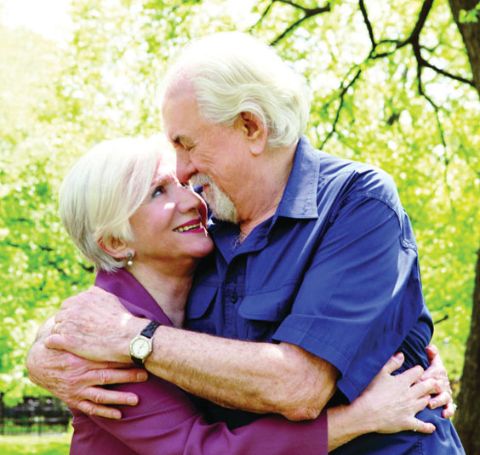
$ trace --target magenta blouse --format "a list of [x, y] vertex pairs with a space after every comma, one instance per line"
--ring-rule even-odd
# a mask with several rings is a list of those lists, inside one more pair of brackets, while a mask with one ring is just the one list
[[[225, 423], [208, 424], [193, 404], [186, 393], [174, 385], [150, 374], [148, 381], [142, 383], [118, 385], [111, 388], [136, 393], [139, 398], [139, 405], [121, 407], [122, 420], [113, 420], [87, 415], [75, 410], [73, 422], [74, 431], [70, 451], [72, 455], [90, 455], [107, 453], [117, 455], [138, 454], [151, 455], [155, 454], [170, 455], [188, 454], [193, 455], [246, 455], [266, 454], [271, 455], [311, 454], [320, 455], [327, 454], [327, 422], [325, 412], [315, 421], [292, 423], [280, 416], [267, 416], [245, 426], [230, 430]], [[116, 295], [125, 307], [134, 315], [155, 320], [165, 325], [172, 326], [171, 322], [151, 296], [131, 274], [122, 269], [113, 274], [100, 272], [96, 279], [96, 285]]]

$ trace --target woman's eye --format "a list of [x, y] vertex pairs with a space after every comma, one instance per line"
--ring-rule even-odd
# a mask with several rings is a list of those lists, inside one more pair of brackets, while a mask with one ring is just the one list
[[165, 187], [162, 185], [158, 185], [154, 190], [152, 194], [152, 197], [157, 197], [165, 193]]

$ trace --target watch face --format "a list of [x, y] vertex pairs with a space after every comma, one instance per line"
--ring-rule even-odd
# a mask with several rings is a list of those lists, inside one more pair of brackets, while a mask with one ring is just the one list
[[131, 350], [131, 354], [135, 357], [136, 357], [140, 359], [144, 359], [151, 351], [151, 345], [150, 340], [144, 337], [137, 337], [132, 341]]

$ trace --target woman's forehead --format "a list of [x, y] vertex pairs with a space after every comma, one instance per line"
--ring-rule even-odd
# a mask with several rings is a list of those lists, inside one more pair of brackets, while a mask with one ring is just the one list
[[156, 171], [154, 175], [154, 179], [157, 180], [161, 178], [172, 179], [176, 179], [176, 163], [175, 156], [170, 154], [164, 154], [159, 158]]

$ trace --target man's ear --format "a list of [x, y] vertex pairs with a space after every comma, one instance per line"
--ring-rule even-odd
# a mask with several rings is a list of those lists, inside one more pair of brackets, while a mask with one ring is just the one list
[[265, 149], [267, 141], [267, 134], [268, 132], [266, 126], [260, 118], [251, 112], [241, 112], [237, 119], [237, 125], [241, 128], [250, 144], [250, 152], [255, 155], [261, 154]]
[[131, 250], [125, 241], [114, 237], [109, 237], [107, 238], [103, 238], [98, 241], [98, 244], [101, 249], [111, 256], [116, 259], [124, 259]]

